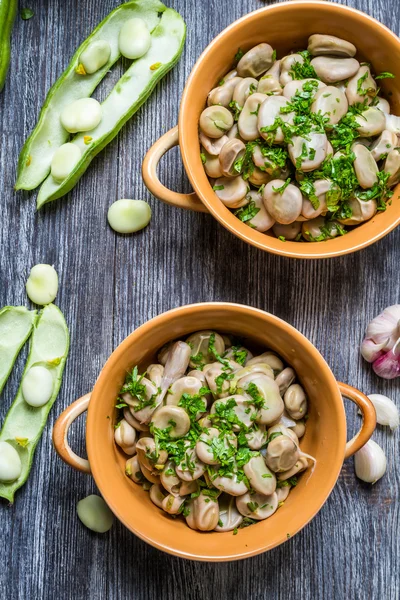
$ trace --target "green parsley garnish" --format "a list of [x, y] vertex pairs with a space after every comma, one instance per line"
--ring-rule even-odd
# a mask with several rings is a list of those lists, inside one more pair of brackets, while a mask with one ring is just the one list
[[389, 72], [383, 72], [375, 76], [375, 80], [385, 79], [390, 78], [392, 79], [395, 78], [395, 75]]
[[35, 14], [33, 10], [29, 8], [22, 8], [20, 12], [21, 17], [23, 20], [27, 20], [31, 19], [34, 15]]
[[304, 61], [303, 63], [295, 61], [291, 68], [289, 72], [293, 80], [314, 79], [319, 79], [316, 73], [314, 68], [311, 63], [310, 53], [306, 50], [297, 52], [297, 54], [301, 55]]
[[291, 181], [291, 179], [290, 177], [286, 179], [285, 183], [281, 186], [276, 188], [274, 187], [272, 187], [273, 191], [282, 195], [286, 188], [287, 188]]
[[234, 62], [237, 64], [241, 59], [244, 55], [244, 53], [241, 48], [238, 48], [238, 50], [234, 57]]
[[252, 220], [260, 211], [256, 206], [255, 202], [252, 200], [244, 207], [242, 207], [234, 211], [235, 216], [245, 223], [249, 224], [248, 222]]

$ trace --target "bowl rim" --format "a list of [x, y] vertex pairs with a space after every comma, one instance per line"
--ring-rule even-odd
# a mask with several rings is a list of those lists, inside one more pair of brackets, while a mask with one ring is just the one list
[[346, 444], [346, 417], [343, 402], [336, 379], [328, 364], [312, 342], [294, 327], [279, 317], [257, 308], [236, 303], [222, 302], [204, 302], [181, 306], [162, 313], [145, 322], [125, 338], [111, 354], [100, 373], [93, 390], [89, 404], [86, 429], [86, 443], [88, 457], [93, 477], [103, 497], [114, 514], [129, 530], [141, 539], [154, 547], [169, 554], [192, 560], [212, 562], [223, 562], [243, 559], [263, 553], [287, 541], [285, 532], [271, 544], [266, 543], [252, 550], [235, 552], [218, 556], [213, 555], [197, 554], [195, 548], [191, 554], [174, 548], [146, 535], [136, 523], [129, 522], [121, 512], [118, 499], [112, 489], [101, 459], [97, 444], [97, 417], [98, 406], [97, 397], [101, 395], [102, 382], [112, 376], [113, 369], [128, 348], [139, 341], [142, 334], [147, 333], [156, 326], [162, 325], [189, 312], [194, 321], [197, 314], [214, 309], [224, 309], [236, 317], [245, 313], [266, 322], [273, 322], [286, 331], [303, 346], [312, 357], [317, 361], [325, 376], [329, 380], [332, 396], [335, 400], [338, 417], [336, 433], [338, 447], [342, 447], [342, 452], [335, 455], [327, 484], [318, 504], [318, 508], [310, 513], [300, 525], [291, 531], [291, 538], [307, 525], [321, 509], [330, 495], [337, 481], [343, 464]]
[[[186, 114], [189, 107], [192, 83], [205, 62], [213, 52], [215, 48], [223, 44], [226, 36], [244, 23], [256, 19], [261, 15], [273, 12], [291, 11], [295, 6], [315, 9], [322, 8], [330, 12], [340, 12], [355, 15], [379, 29], [396, 42], [400, 49], [400, 38], [386, 26], [373, 17], [357, 9], [343, 5], [319, 0], [290, 0], [261, 8], [247, 14], [230, 24], [211, 41], [203, 51], [197, 60], [190, 73], [182, 95], [179, 113], [179, 138], [180, 150], [185, 170], [195, 192], [212, 215], [227, 229], [236, 236], [251, 245], [273, 254], [298, 259], [316, 259], [337, 257], [359, 251], [373, 244], [383, 238], [400, 224], [400, 208], [390, 223], [383, 227], [375, 227], [376, 233], [367, 238], [351, 242], [339, 250], [335, 244], [340, 238], [320, 242], [300, 244], [292, 241], [280, 242], [279, 246], [276, 239], [266, 234], [253, 230], [240, 221], [215, 197], [210, 195], [210, 191], [205, 192], [204, 183], [199, 181], [189, 155], [188, 149], [194, 142], [189, 130], [190, 126], [186, 127]], [[374, 217], [369, 221], [360, 225], [355, 229], [344, 236], [348, 241], [353, 232], [374, 221]], [[395, 194], [400, 195], [400, 184], [394, 190]]]

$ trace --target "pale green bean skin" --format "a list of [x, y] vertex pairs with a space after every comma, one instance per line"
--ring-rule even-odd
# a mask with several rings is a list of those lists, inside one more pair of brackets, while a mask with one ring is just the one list
[[114, 520], [113, 514], [101, 496], [91, 495], [79, 501], [77, 505], [77, 514], [82, 523], [89, 529], [97, 533], [105, 533], [110, 530], [113, 524]]
[[30, 335], [33, 327], [37, 319], [37, 310], [30, 311], [24, 307], [6, 306], [0, 310], [0, 394], [4, 387], [16, 359], [22, 347]]
[[[61, 126], [60, 115], [63, 109], [77, 99], [90, 97], [97, 86], [106, 75], [112, 66], [121, 56], [118, 45], [118, 37], [120, 29], [127, 19], [138, 17], [145, 21], [150, 31], [156, 27], [160, 20], [158, 13], [165, 11], [165, 6], [158, 0], [136, 0], [120, 5], [103, 20], [77, 50], [66, 69], [49, 91], [39, 117], [38, 123], [25, 143], [20, 155], [18, 165], [18, 175], [15, 189], [33, 190], [49, 175], [52, 158], [56, 149], [69, 140], [70, 134]], [[93, 74], [80, 75], [75, 71], [79, 68], [81, 54], [96, 40], [106, 41], [110, 44], [111, 52], [108, 62]]]
[[[12, 405], [6, 416], [4, 424], [0, 434], [0, 441], [8, 442], [18, 451], [22, 464], [22, 473], [16, 481], [9, 483], [0, 483], [0, 496], [12, 503], [14, 499], [14, 494], [27, 480], [31, 466], [36, 446], [46, 424], [48, 414], [57, 397], [62, 380], [62, 376], [69, 348], [69, 334], [65, 320], [60, 310], [52, 303], [43, 308], [34, 326], [32, 335], [30, 339], [30, 350], [19, 389]], [[52, 395], [49, 401], [43, 406], [36, 408], [29, 406], [24, 400], [21, 389], [24, 377], [32, 365], [41, 365], [50, 369], [54, 377], [54, 385]]]

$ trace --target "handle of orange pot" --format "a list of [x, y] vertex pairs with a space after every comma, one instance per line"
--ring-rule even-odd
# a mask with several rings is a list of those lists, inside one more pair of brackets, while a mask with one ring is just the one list
[[350, 440], [346, 443], [345, 459], [348, 458], [363, 447], [367, 441], [371, 438], [376, 426], [376, 412], [374, 406], [367, 396], [354, 387], [339, 382], [338, 384], [341, 394], [355, 403], [361, 411], [362, 415], [362, 423], [361, 428], [357, 434]]
[[142, 167], [142, 174], [144, 182], [146, 186], [152, 194], [164, 202], [170, 205], [199, 212], [209, 213], [207, 209], [194, 192], [187, 194], [180, 193], [170, 190], [161, 183], [157, 174], [157, 167], [163, 155], [171, 149], [179, 144], [178, 125], [163, 135], [149, 150], [144, 159]]
[[62, 460], [75, 469], [84, 473], [91, 473], [89, 461], [77, 455], [71, 448], [68, 442], [68, 435], [69, 429], [75, 419], [88, 409], [91, 393], [88, 393], [71, 404], [58, 418], [54, 426], [52, 438], [55, 449]]

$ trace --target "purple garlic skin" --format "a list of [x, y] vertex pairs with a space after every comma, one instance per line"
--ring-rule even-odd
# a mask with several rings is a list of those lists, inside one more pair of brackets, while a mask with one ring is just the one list
[[397, 345], [391, 350], [382, 356], [375, 360], [372, 366], [375, 373], [379, 376], [386, 379], [394, 379], [400, 376], [400, 337]]
[[365, 338], [362, 343], [361, 348], [361, 353], [365, 360], [373, 364], [373, 370], [379, 376], [386, 379], [393, 379], [400, 376], [400, 303], [389, 307], [371, 321], [367, 328]]

